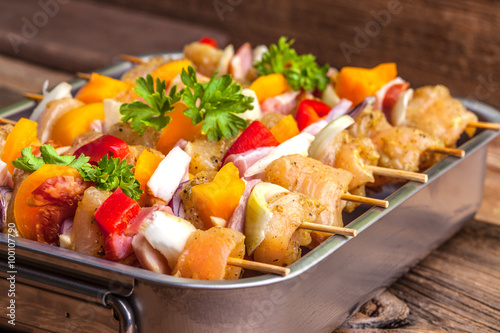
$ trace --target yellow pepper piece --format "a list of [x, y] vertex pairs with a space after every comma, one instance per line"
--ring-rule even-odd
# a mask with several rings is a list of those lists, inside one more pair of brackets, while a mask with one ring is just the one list
[[186, 69], [193, 64], [188, 60], [178, 60], [166, 64], [159, 67], [152, 72], [152, 76], [156, 85], [156, 79], [165, 80], [167, 86], [176, 76], [182, 72], [182, 69], [188, 70]]
[[275, 73], [273, 74], [265, 75], [258, 78], [250, 85], [249, 89], [253, 90], [256, 93], [259, 103], [261, 103], [268, 98], [272, 97], [277, 96], [291, 90], [290, 86], [288, 84], [284, 75], [280, 73]]
[[243, 180], [239, 178], [239, 171], [233, 163], [228, 163], [221, 168], [212, 182], [206, 184], [202, 184], [192, 187], [192, 195], [194, 204], [198, 209], [198, 213], [201, 219], [204, 223], [207, 229], [214, 226], [210, 217], [216, 217], [224, 219], [227, 223], [237, 206], [245, 188], [245, 184]]
[[146, 185], [152, 175], [155, 171], [163, 158], [145, 149], [139, 156], [137, 160], [134, 173], [134, 177], [140, 182], [140, 189], [144, 191], [140, 198], [138, 202], [140, 206], [144, 206], [146, 198]]
[[16, 124], [8, 135], [4, 146], [3, 151], [1, 158], [7, 165], [8, 171], [12, 174], [14, 167], [11, 162], [20, 157], [22, 149], [30, 146], [39, 143], [38, 139], [36, 138], [37, 134], [37, 123], [25, 118], [21, 118]]
[[109, 98], [113, 98], [121, 92], [126, 90], [130, 88], [130, 85], [128, 83], [118, 80], [112, 78], [107, 76], [101, 75], [97, 73], [92, 73], [90, 80], [79, 90], [75, 97], [79, 100], [87, 104], [92, 103], [101, 102], [105, 99]]
[[89, 131], [89, 127], [92, 122], [96, 120], [104, 120], [104, 108], [103, 103], [91, 103], [79, 107], [69, 111], [62, 115], [56, 122], [51, 133], [50, 138], [64, 146], [69, 146], [77, 136]]
[[173, 104], [174, 108], [169, 114], [171, 120], [169, 124], [163, 129], [160, 137], [156, 144], [156, 149], [166, 155], [175, 145], [181, 138], [187, 141], [192, 141], [196, 136], [200, 134], [202, 124], [193, 125], [190, 118], [184, 115], [182, 112], [188, 108], [183, 102]]
[[292, 115], [288, 115], [283, 118], [270, 129], [271, 132], [276, 139], [280, 144], [289, 139], [299, 134], [300, 132], [297, 123]]
[[385, 84], [397, 77], [397, 68], [395, 63], [383, 63], [371, 69], [356, 67], [343, 67], [339, 74], [335, 88], [337, 95], [341, 98], [345, 98], [351, 100], [355, 106], [369, 96], [374, 96], [377, 91]]

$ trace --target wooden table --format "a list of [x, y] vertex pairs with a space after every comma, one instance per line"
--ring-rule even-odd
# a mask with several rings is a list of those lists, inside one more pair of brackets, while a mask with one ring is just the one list
[[[390, 287], [388, 291], [406, 303], [410, 311], [408, 317], [380, 320], [376, 322], [391, 323], [390, 327], [384, 326], [376, 328], [351, 328], [348, 321], [335, 333], [370, 332], [488, 332], [500, 332], [500, 326], [500, 157], [500, 136], [489, 144], [487, 159], [487, 166], [483, 202], [474, 219], [470, 220], [457, 234], [433, 252]], [[376, 299], [355, 316], [362, 322], [373, 321], [374, 313], [371, 318], [365, 314], [373, 311], [375, 307], [383, 301]], [[380, 305], [377, 310], [382, 311]]]
[[[440, 330], [458, 332], [500, 332], [500, 194], [500, 137], [490, 143], [483, 203], [474, 220], [469, 221], [460, 232], [432, 253], [392, 286], [388, 290], [405, 302], [410, 310], [410, 316], [401, 322], [407, 326], [387, 330], [397, 332]], [[21, 99], [21, 92], [40, 92], [43, 81], [49, 78], [51, 85], [72, 78], [74, 71], [85, 71], [109, 63], [114, 55], [121, 53], [148, 53], [156, 49], [143, 47], [147, 44], [128, 45], [126, 51], [119, 48], [118, 44], [113, 43], [111, 49], [99, 44], [93, 44], [77, 32], [78, 40], [58, 39], [55, 33], [67, 19], [78, 20], [89, 15], [96, 6], [103, 19], [116, 20], [114, 13], [123, 11], [119, 17], [127, 17], [134, 21], [138, 29], [177, 29], [185, 33], [168, 42], [175, 47], [180, 43], [186, 43], [204, 34], [215, 35], [222, 45], [228, 39], [223, 33], [198, 27], [186, 27], [175, 22], [167, 22], [151, 15], [132, 15], [124, 9], [114, 9], [95, 3], [86, 3], [75, 1], [64, 6], [75, 6], [76, 9], [54, 18], [47, 27], [41, 30], [39, 36], [25, 45], [28, 49], [20, 52], [15, 59], [8, 43], [0, 41], [0, 108]], [[36, 2], [13, 1], [8, 3], [21, 17], [26, 10], [26, 5], [37, 11]], [[89, 53], [78, 54], [78, 48], [82, 53], [81, 45], [92, 48], [92, 58], [84, 56]], [[0, 34], [9, 32], [7, 21], [0, 19]], [[68, 61], [62, 48], [72, 49], [72, 61]], [[365, 329], [358, 332], [382, 332], [381, 329]], [[120, 28], [109, 32], [113, 36], [120, 36]], [[354, 331], [347, 328], [343, 328], [338, 331]], [[43, 55], [35, 60], [34, 54]], [[86, 12], [81, 17], [77, 12]]]

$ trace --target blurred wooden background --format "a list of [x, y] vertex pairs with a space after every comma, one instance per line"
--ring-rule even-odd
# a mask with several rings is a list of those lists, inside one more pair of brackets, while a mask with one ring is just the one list
[[[381, 62], [393, 61], [398, 64], [400, 75], [416, 86], [441, 83], [450, 87], [454, 95], [473, 98], [500, 108], [500, 1], [492, 0], [433, 0], [375, 0], [347, 1], [315, 0], [311, 1], [241, 0], [187, 0], [181, 1], [133, 0], [43, 0], [39, 1], [21, 0], [0, 0], [0, 53], [70, 72], [91, 70], [114, 60], [117, 53], [145, 53], [179, 49], [183, 43], [202, 34], [214, 35], [221, 43], [230, 42], [237, 46], [249, 40], [253, 45], [274, 43], [282, 35], [294, 38], [299, 52], [316, 54], [320, 62], [337, 67], [348, 65], [371, 67]], [[33, 23], [34, 16], [43, 9], [41, 3], [56, 4], [59, 8], [56, 14], [48, 17], [47, 23], [41, 25], [37, 34], [26, 43], [19, 44], [19, 52], [15, 53], [8, 32], [22, 36], [23, 17]]]
[[181, 2], [148, 0], [105, 0], [114, 3], [217, 28], [229, 34], [230, 42], [238, 45], [249, 40], [253, 45], [274, 42], [282, 35], [296, 38], [296, 48], [301, 52], [309, 52], [317, 55], [319, 61], [337, 67], [348, 65], [371, 67], [381, 62], [395, 61], [398, 65], [400, 74], [415, 85], [442, 83], [450, 87], [454, 95], [478, 99], [500, 108], [500, 1], [490, 0], [400, 0], [379, 0], [343, 1], [321, 0], [305, 1], [297, 0], [287, 1], [265, 0], [186, 0]]

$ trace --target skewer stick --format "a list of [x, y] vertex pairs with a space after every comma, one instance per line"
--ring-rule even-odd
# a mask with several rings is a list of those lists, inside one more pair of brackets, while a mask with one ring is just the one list
[[123, 54], [119, 55], [119, 58], [123, 60], [139, 64], [145, 63], [145, 61], [141, 58], [135, 56]]
[[342, 194], [341, 199], [343, 200], [356, 202], [361, 203], [363, 203], [375, 206], [386, 208], [389, 206], [389, 202], [385, 200], [376, 199], [367, 197], [348, 194]]
[[331, 226], [314, 223], [306, 222], [302, 222], [299, 227], [299, 228], [311, 230], [316, 231], [326, 232], [338, 234], [348, 236], [356, 237], [357, 233], [357, 230], [348, 228]]
[[290, 273], [290, 269], [286, 267], [277, 266], [263, 263], [230, 257], [227, 261], [227, 265], [235, 266], [256, 271], [284, 276], [288, 275]]
[[22, 94], [24, 97], [35, 100], [39, 100], [39, 101], [43, 100], [43, 95], [39, 94], [31, 93], [28, 93], [26, 92]]
[[457, 157], [462, 158], [465, 156], [465, 151], [460, 149], [451, 148], [443, 147], [433, 147], [426, 149], [426, 152], [437, 153], [439, 153]]
[[0, 123], [4, 123], [14, 125], [18, 122], [8, 119], [4, 118], [0, 118]]
[[90, 80], [91, 76], [91, 74], [78, 72], [76, 74], [77, 77], [87, 80]]
[[425, 183], [428, 181], [428, 175], [426, 174], [406, 171], [375, 166], [369, 165], [367, 167], [376, 175], [384, 176], [396, 178], [401, 178], [415, 181]]
[[479, 128], [486, 129], [500, 130], [500, 125], [499, 123], [483, 122], [470, 122], [472, 123], [468, 123], [467, 126]]

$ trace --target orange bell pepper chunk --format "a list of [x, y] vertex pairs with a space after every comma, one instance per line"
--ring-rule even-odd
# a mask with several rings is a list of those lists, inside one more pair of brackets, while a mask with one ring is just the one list
[[103, 103], [91, 103], [78, 107], [63, 114], [56, 122], [51, 133], [50, 138], [64, 146], [69, 146], [77, 136], [89, 131], [89, 127], [92, 122], [96, 120], [104, 120], [104, 108]]
[[14, 218], [16, 223], [17, 229], [22, 237], [33, 240], [37, 240], [36, 229], [36, 225], [38, 218], [38, 213], [41, 207], [29, 207], [26, 202], [31, 195], [33, 191], [49, 178], [60, 176], [71, 176], [77, 178], [81, 178], [81, 176], [77, 169], [67, 166], [59, 165], [45, 164], [27, 177], [21, 184], [15, 197], [14, 208]]
[[219, 171], [212, 182], [206, 184], [202, 184], [192, 187], [192, 195], [194, 204], [198, 209], [198, 213], [201, 219], [207, 228], [214, 226], [210, 217], [217, 217], [228, 221], [237, 206], [245, 188], [245, 184], [243, 180], [239, 178], [239, 169], [232, 163], [226, 163]]
[[16, 124], [8, 135], [5, 143], [3, 152], [1, 158], [7, 165], [8, 171], [12, 174], [14, 167], [11, 163], [20, 156], [22, 149], [30, 146], [34, 144], [38, 144], [39, 142], [37, 138], [37, 123], [25, 118], [21, 118]]
[[156, 144], [156, 149], [166, 155], [175, 145], [181, 138], [187, 141], [192, 141], [196, 136], [200, 134], [202, 124], [193, 125], [190, 118], [184, 115], [182, 112], [188, 108], [183, 102], [174, 103], [174, 109], [169, 113], [171, 120], [167, 127], [163, 129], [160, 137]]
[[268, 98], [280, 95], [286, 92], [292, 90], [288, 84], [284, 75], [280, 73], [275, 73], [273, 74], [265, 75], [258, 78], [250, 85], [249, 89], [253, 90], [256, 93], [259, 103], [261, 103]]
[[192, 66], [192, 63], [188, 60], [178, 60], [163, 65], [154, 70], [151, 74], [156, 85], [156, 79], [165, 80], [167, 87], [174, 78], [181, 73], [184, 68], [187, 72], [188, 66]]
[[297, 123], [291, 114], [283, 118], [270, 129], [271, 132], [280, 144], [289, 139], [299, 134], [299, 129]]
[[162, 160], [161, 157], [145, 149], [139, 156], [137, 160], [134, 173], [134, 177], [140, 182], [140, 189], [144, 191], [138, 201], [140, 206], [144, 206], [146, 198], [146, 185], [154, 172]]
[[130, 88], [130, 84], [113, 78], [96, 73], [92, 73], [90, 80], [79, 90], [75, 97], [79, 100], [87, 104], [90, 103], [102, 102], [105, 99], [109, 98], [113, 98], [121, 92], [126, 90]]
[[385, 84], [397, 77], [397, 68], [395, 63], [383, 63], [371, 69], [356, 67], [343, 67], [340, 71], [335, 89], [336, 92], [339, 97], [348, 99], [352, 101], [355, 106], [369, 96], [374, 96], [377, 91]]

